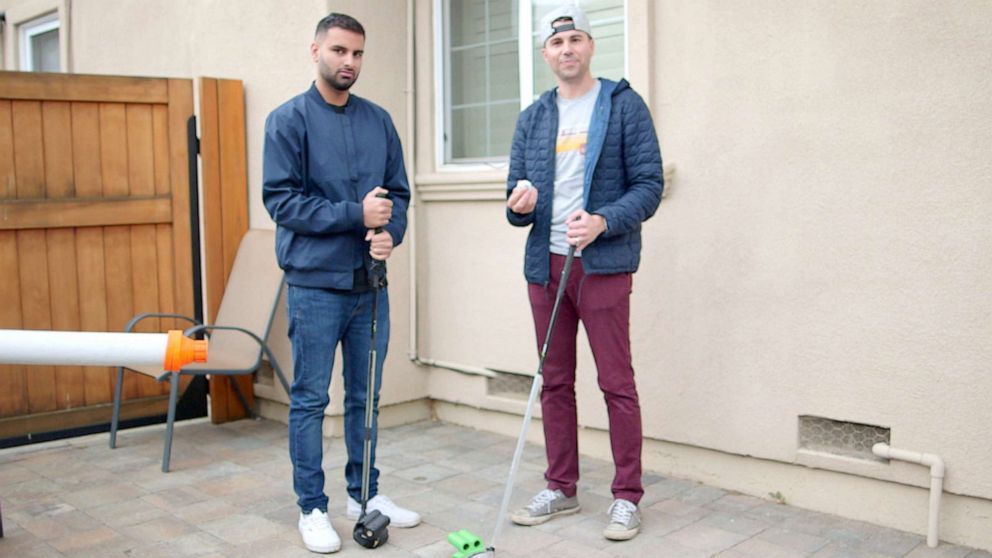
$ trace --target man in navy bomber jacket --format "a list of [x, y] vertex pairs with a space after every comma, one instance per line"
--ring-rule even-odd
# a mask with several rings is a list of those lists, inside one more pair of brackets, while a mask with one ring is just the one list
[[[263, 167], [263, 203], [277, 225], [276, 252], [288, 284], [287, 307], [294, 366], [289, 417], [289, 449], [300, 514], [298, 525], [305, 547], [314, 552], [327, 553], [339, 550], [342, 542], [328, 519], [328, 498], [324, 492], [322, 426], [336, 345], [342, 345], [344, 386], [344, 436], [348, 457], [345, 472], [348, 496], [346, 515], [357, 520], [360, 510], [365, 410], [373, 294], [368, 275], [372, 259], [384, 262], [403, 239], [410, 196], [399, 137], [388, 114], [381, 107], [348, 92], [360, 73], [366, 33], [360, 23], [347, 15], [333, 13], [319, 21], [311, 51], [318, 75], [312, 87], [274, 110], [266, 120]], [[374, 466], [379, 391], [389, 335], [389, 294], [382, 287], [377, 319], [377, 380], [374, 389], [371, 469], [368, 508], [388, 516], [395, 527], [413, 527], [421, 521], [417, 513], [401, 508], [377, 491], [378, 470]]]

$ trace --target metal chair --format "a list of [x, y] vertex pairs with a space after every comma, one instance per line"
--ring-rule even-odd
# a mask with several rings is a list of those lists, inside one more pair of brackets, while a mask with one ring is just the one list
[[[189, 337], [202, 331], [209, 336], [208, 362], [188, 364], [176, 373], [167, 372], [160, 367], [118, 367], [114, 397], [109, 446], [115, 449], [120, 411], [124, 370], [129, 370], [171, 383], [162, 464], [163, 473], [169, 470], [175, 416], [181, 375], [239, 376], [253, 374], [263, 364], [263, 355], [268, 359], [276, 376], [288, 394], [289, 385], [278, 363], [266, 342], [284, 283], [284, 276], [276, 261], [274, 246], [274, 231], [249, 230], [241, 240], [218, 313], [215, 325], [200, 324], [192, 318], [175, 314], [151, 313], [139, 314], [127, 323], [124, 331], [131, 332], [143, 319], [157, 317], [183, 320], [194, 325], [183, 332]], [[229, 382], [250, 416], [255, 415], [234, 380]]]

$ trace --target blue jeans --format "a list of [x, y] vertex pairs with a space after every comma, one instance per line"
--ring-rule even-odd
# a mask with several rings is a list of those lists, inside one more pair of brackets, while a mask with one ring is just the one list
[[[342, 345], [344, 392], [344, 439], [348, 457], [345, 472], [348, 494], [358, 502], [361, 498], [361, 484], [365, 422], [365, 410], [371, 330], [371, 319], [374, 293], [342, 294], [322, 289], [309, 288], [289, 285], [287, 295], [289, 331], [294, 361], [294, 376], [291, 389], [289, 419], [289, 450], [293, 467], [294, 487], [301, 510], [306, 513], [316, 508], [326, 512], [328, 503], [324, 488], [322, 423], [325, 409], [329, 403], [329, 389], [336, 346]], [[382, 288], [379, 295], [376, 348], [376, 383], [374, 387], [371, 464], [369, 498], [377, 494], [378, 470], [374, 467], [377, 432], [378, 402], [382, 376], [382, 366], [387, 352], [389, 333], [389, 305], [387, 289]]]

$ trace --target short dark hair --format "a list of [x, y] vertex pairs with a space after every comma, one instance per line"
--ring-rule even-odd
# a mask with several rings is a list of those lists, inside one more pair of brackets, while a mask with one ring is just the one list
[[335, 27], [361, 34], [365, 38], [365, 31], [362, 25], [354, 18], [348, 15], [339, 13], [330, 13], [318, 22], [315, 32], [315, 38], [328, 30]]

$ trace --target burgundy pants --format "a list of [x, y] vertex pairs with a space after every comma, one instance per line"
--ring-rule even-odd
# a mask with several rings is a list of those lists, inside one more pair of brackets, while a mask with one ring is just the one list
[[[579, 461], [575, 388], [577, 327], [580, 319], [584, 325], [596, 364], [598, 381], [608, 409], [610, 439], [615, 468], [612, 490], [614, 497], [638, 503], [643, 493], [641, 478], [642, 429], [639, 403], [631, 361], [629, 329], [631, 274], [585, 275], [580, 258], [575, 258], [570, 273], [543, 369], [544, 380], [541, 397], [548, 466], [545, 475], [549, 489], [561, 489], [566, 496], [574, 496], [579, 476]], [[528, 288], [540, 352], [545, 338], [566, 257], [551, 253], [551, 273], [549, 286], [529, 284]]]

